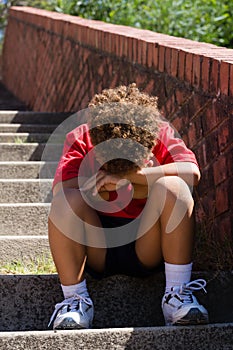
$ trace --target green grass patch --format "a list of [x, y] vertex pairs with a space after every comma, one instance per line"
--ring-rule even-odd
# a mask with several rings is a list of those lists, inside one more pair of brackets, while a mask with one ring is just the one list
[[43, 274], [52, 274], [56, 273], [56, 269], [53, 261], [51, 256], [45, 255], [42, 256], [34, 258], [29, 258], [10, 262], [1, 264], [0, 269], [0, 274], [12, 275], [21, 274], [36, 274], [34, 275]]

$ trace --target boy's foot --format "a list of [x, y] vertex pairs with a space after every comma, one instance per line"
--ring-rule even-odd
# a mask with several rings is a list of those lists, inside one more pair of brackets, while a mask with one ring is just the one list
[[55, 310], [50, 320], [48, 327], [53, 323], [53, 329], [62, 330], [67, 329], [82, 329], [91, 328], [93, 319], [94, 309], [92, 300], [90, 298], [86, 298], [76, 294], [72, 297], [67, 299], [60, 303], [55, 305]]
[[208, 324], [208, 312], [203, 306], [199, 304], [196, 298], [192, 293], [193, 291], [202, 289], [206, 292], [205, 288], [206, 284], [206, 280], [200, 279], [196, 280], [180, 286], [176, 286], [172, 287], [170, 291], [166, 292], [162, 300], [162, 309], [166, 326], [177, 325], [187, 325]]

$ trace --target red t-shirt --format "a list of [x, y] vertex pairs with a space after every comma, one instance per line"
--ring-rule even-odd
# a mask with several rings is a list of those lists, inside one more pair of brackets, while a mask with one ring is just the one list
[[[63, 150], [63, 154], [61, 157], [57, 167], [53, 183], [53, 187], [59, 182], [71, 179], [80, 176], [90, 177], [96, 173], [100, 167], [100, 165], [94, 156], [92, 144], [89, 133], [89, 128], [87, 124], [82, 124], [67, 134]], [[152, 151], [154, 156], [153, 160], [155, 166], [167, 164], [175, 162], [191, 162], [198, 165], [195, 155], [191, 150], [187, 148], [183, 140], [177, 135], [175, 131], [168, 122], [162, 120], [158, 138], [155, 146]], [[110, 197], [107, 206], [112, 206], [110, 212], [106, 212], [99, 210], [101, 214], [129, 218], [135, 218], [140, 214], [146, 203], [146, 199], [133, 199], [129, 200], [131, 193], [130, 185], [119, 190], [118, 195], [121, 194], [129, 203], [123, 209], [121, 204], [119, 209], [117, 198], [117, 193], [114, 191], [109, 192]]]

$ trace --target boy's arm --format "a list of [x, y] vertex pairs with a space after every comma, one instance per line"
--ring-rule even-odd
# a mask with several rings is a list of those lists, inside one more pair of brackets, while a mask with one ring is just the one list
[[134, 191], [135, 193], [134, 198], [143, 198], [147, 192], [149, 186], [149, 188], [160, 178], [166, 176], [177, 176], [183, 179], [189, 186], [193, 186], [197, 185], [200, 179], [200, 172], [198, 167], [195, 163], [189, 162], [177, 162], [175, 163], [171, 163], [154, 167], [149, 167], [143, 168], [137, 171], [127, 173], [123, 176], [109, 174], [103, 171], [99, 172], [96, 177], [93, 177], [86, 182], [83, 187], [84, 190], [92, 190], [94, 195], [98, 193], [104, 188], [109, 191], [113, 190], [117, 187], [125, 186], [130, 182], [134, 187]]
[[87, 178], [83, 177], [74, 177], [74, 178], [60, 182], [59, 182], [54, 186], [53, 191], [53, 196], [54, 196], [64, 188], [76, 188], [78, 189], [80, 187], [79, 184], [82, 185], [87, 181]]
[[154, 167], [149, 167], [143, 168], [135, 172], [129, 172], [125, 177], [132, 183], [140, 185], [148, 185], [149, 187], [156, 181], [160, 178], [166, 176], [177, 176], [184, 180], [189, 186], [196, 186], [200, 179], [200, 172], [198, 167], [195, 163], [189, 162], [176, 162]]
[[[76, 177], [71, 179], [70, 179], [56, 184], [53, 189], [53, 196], [55, 196], [64, 188], [74, 188], [78, 189], [82, 186], [87, 182], [89, 178], [83, 177]], [[116, 186], [108, 186], [108, 190], [106, 190], [103, 186], [98, 192], [102, 198], [102, 199], [107, 200], [109, 199], [109, 190], [113, 190], [112, 191], [116, 189]]]

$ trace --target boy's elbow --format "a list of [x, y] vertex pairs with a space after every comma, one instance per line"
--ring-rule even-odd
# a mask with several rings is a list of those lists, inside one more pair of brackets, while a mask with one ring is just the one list
[[193, 185], [196, 186], [197, 186], [201, 178], [201, 174], [199, 168], [195, 165], [194, 164], [193, 175]]

